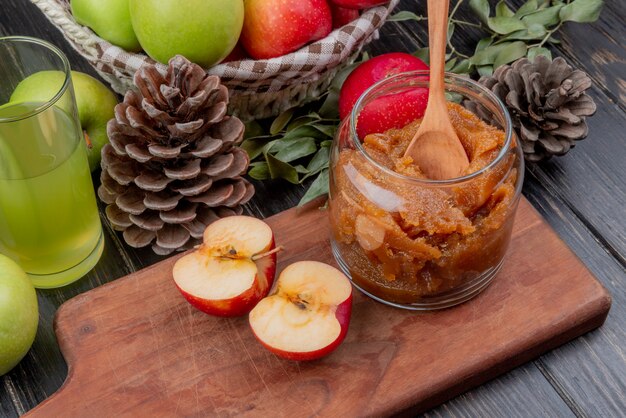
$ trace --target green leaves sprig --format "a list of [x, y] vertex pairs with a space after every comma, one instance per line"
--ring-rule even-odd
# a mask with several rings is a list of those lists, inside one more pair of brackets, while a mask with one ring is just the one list
[[[332, 140], [340, 121], [338, 113], [338, 99], [340, 88], [349, 72], [358, 64], [354, 63], [337, 74], [327, 92], [318, 100], [286, 111], [272, 119], [249, 122], [246, 127], [246, 135], [241, 147], [248, 152], [251, 162], [248, 175], [256, 180], [283, 179], [293, 184], [303, 184], [306, 180], [314, 179], [300, 201], [299, 206], [328, 193], [328, 165]], [[365, 54], [361, 61], [368, 58]]]
[[[448, 40], [449, 54], [447, 55], [446, 70], [456, 73], [467, 74], [491, 75], [496, 68], [525, 56], [531, 59], [538, 55], [551, 56], [550, 50], [546, 48], [547, 44], [559, 44], [559, 40], [552, 36], [568, 21], [582, 23], [598, 20], [603, 4], [603, 0], [528, 0], [516, 10], [513, 10], [502, 0], [496, 4], [493, 15], [488, 0], [468, 0], [469, 6], [478, 22], [469, 22], [457, 19], [454, 16], [464, 0], [458, 0], [449, 16], [448, 29]], [[454, 32], [457, 26], [474, 27], [490, 34], [477, 43], [473, 56], [460, 53], [452, 41]], [[422, 21], [428, 18], [409, 12], [399, 12], [390, 19], [395, 21], [410, 20]], [[428, 48], [422, 48], [415, 53], [419, 57], [428, 60]]]

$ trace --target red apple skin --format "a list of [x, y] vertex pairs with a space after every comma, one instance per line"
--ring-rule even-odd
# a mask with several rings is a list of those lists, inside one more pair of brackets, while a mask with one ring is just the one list
[[358, 18], [360, 14], [358, 9], [351, 9], [338, 6], [331, 2], [329, 5], [331, 10], [333, 26], [331, 26], [335, 29], [342, 27]]
[[386, 4], [389, 0], [329, 0], [334, 4], [345, 8], [358, 9], [363, 9], [381, 5]]
[[415, 88], [415, 89], [400, 93], [383, 96], [373, 100], [364, 107], [359, 113], [356, 127], [357, 135], [361, 140], [367, 135], [373, 133], [383, 133], [390, 129], [398, 129], [403, 127], [415, 120], [423, 117], [428, 101], [428, 88]]
[[345, 338], [347, 334], [350, 322], [352, 307], [352, 291], [347, 299], [337, 306], [337, 309], [335, 315], [340, 325], [340, 333], [336, 339], [326, 347], [316, 350], [308, 352], [290, 352], [278, 349], [267, 344], [257, 336], [252, 327], [251, 329], [256, 338], [265, 348], [278, 356], [288, 360], [297, 361], [308, 361], [317, 360], [330, 354], [338, 348]]
[[412, 55], [405, 53], [398, 53], [397, 52], [383, 54], [372, 58], [364, 62], [354, 69], [346, 79], [343, 84], [340, 92], [339, 101], [339, 113], [342, 120], [349, 115], [358, 99], [366, 90], [378, 81], [403, 72], [419, 70], [428, 70], [429, 68], [423, 61]]
[[[245, 315], [251, 311], [261, 299], [267, 296], [273, 285], [276, 270], [277, 252], [267, 256], [267, 264], [265, 275], [267, 278], [267, 283], [260, 279], [257, 274], [253, 282], [253, 286], [244, 292], [232, 298], [217, 300], [213, 300], [195, 297], [182, 289], [175, 283], [176, 286], [186, 300], [193, 306], [199, 310], [210, 315], [222, 317], [235, 317]], [[268, 251], [272, 250], [276, 247], [273, 239]]]
[[238, 42], [234, 48], [229, 54], [229, 55], [222, 60], [221, 63], [225, 63], [234, 61], [238, 61], [249, 58], [249, 57], [245, 50], [241, 44], [241, 42]]
[[240, 39], [245, 49], [252, 58], [259, 59], [266, 59], [281, 56], [294, 51], [310, 42], [321, 39], [328, 35], [332, 29], [332, 17], [329, 5], [325, 0], [246, 0], [244, 5], [245, 9], [244, 23]]

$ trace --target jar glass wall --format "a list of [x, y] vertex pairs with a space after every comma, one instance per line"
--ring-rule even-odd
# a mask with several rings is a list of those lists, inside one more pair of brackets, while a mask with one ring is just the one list
[[447, 180], [431, 180], [424, 177], [402, 155], [418, 126], [417, 121], [403, 129], [359, 138], [356, 129], [361, 112], [381, 97], [393, 99], [413, 90], [428, 88], [428, 72], [418, 71], [393, 76], [374, 85], [359, 99], [351, 115], [340, 125], [332, 146], [329, 210], [332, 234], [331, 243], [335, 258], [356, 287], [375, 299], [399, 307], [417, 310], [428, 310], [449, 307], [467, 300], [476, 295], [489, 284], [501, 267], [510, 241], [515, 213], [519, 200], [524, 170], [523, 153], [514, 135], [509, 116], [503, 104], [491, 92], [469, 79], [455, 75], [446, 75], [446, 87], [449, 103], [451, 119], [470, 160], [470, 167], [463, 177]]

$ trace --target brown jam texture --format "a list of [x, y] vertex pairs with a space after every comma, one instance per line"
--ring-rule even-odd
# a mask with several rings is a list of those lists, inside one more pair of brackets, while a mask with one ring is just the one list
[[[330, 211], [334, 238], [356, 284], [372, 294], [392, 302], [409, 303], [457, 289], [501, 262], [510, 238], [516, 201], [515, 187], [518, 174], [514, 166], [515, 156], [511, 153], [483, 174], [462, 184], [434, 188], [409, 180], [401, 180], [377, 167], [360, 152], [353, 149], [344, 149], [340, 153], [334, 172], [334, 181]], [[503, 131], [486, 124], [471, 112], [457, 104], [449, 103], [449, 112], [452, 123], [468, 155], [470, 165], [465, 174], [470, 174], [482, 169], [495, 159], [504, 145], [505, 135]], [[381, 134], [367, 135], [363, 144], [366, 153], [379, 164], [397, 173], [416, 178], [425, 178], [410, 157], [404, 157], [405, 150], [421, 122], [417, 120], [401, 129], [393, 129]]]

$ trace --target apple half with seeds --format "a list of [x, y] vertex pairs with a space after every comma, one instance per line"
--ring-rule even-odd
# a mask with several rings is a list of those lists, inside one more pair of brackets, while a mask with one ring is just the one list
[[258, 303], [249, 315], [249, 323], [254, 334], [264, 347], [279, 356], [287, 359], [300, 361], [317, 359], [329, 354], [337, 348], [346, 336], [350, 320], [352, 305], [352, 286], [347, 277], [337, 269], [324, 263], [313, 261], [300, 261], [286, 267], [278, 278], [275, 292]]
[[275, 248], [273, 232], [266, 223], [256, 218], [245, 216], [230, 216], [216, 221], [208, 226], [203, 235], [203, 243], [194, 251], [180, 258], [174, 265], [173, 274], [175, 284], [187, 301], [196, 308], [208, 314], [227, 317], [244, 315], [269, 293], [273, 283], [276, 269], [276, 253], [279, 248]]

